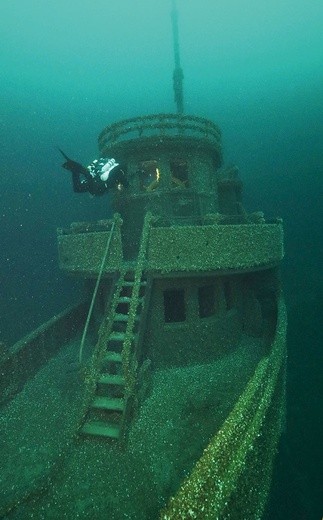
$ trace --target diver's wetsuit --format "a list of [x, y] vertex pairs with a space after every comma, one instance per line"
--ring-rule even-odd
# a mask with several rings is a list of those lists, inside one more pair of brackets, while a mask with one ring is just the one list
[[87, 169], [86, 174], [84, 171], [78, 172], [72, 172], [73, 191], [79, 193], [84, 192], [88, 192], [92, 195], [98, 196], [102, 195], [111, 189], [121, 185], [124, 187], [128, 187], [128, 182], [124, 171], [120, 165], [118, 165], [111, 170], [109, 177], [105, 182], [101, 179], [99, 174], [91, 175]]
[[[73, 190], [75, 193], [79, 193], [88, 192], [92, 195], [103, 195], [107, 190], [105, 183], [102, 182], [99, 177], [95, 178], [87, 174], [82, 173], [72, 172], [72, 176]], [[81, 175], [84, 175], [84, 178], [81, 178]]]
[[102, 195], [111, 189], [120, 185], [124, 187], [128, 187], [128, 182], [126, 176], [125, 169], [113, 159], [101, 158], [98, 160], [94, 160], [87, 168], [80, 164], [68, 158], [65, 153], [60, 150], [63, 155], [66, 159], [66, 162], [62, 165], [62, 167], [72, 172], [73, 191], [79, 193], [88, 192], [92, 195], [98, 196]]

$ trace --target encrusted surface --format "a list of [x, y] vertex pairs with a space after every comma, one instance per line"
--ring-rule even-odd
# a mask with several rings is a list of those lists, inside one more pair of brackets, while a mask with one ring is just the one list
[[280, 262], [283, 256], [283, 233], [282, 226], [278, 224], [246, 224], [242, 225], [179, 226], [175, 227], [160, 227], [151, 229], [148, 252], [148, 264], [150, 269], [164, 270], [164, 272], [197, 270], [202, 271], [214, 269], [240, 269], [265, 265]]
[[[94, 232], [64, 235], [58, 236], [58, 241], [60, 268], [70, 272], [81, 273], [98, 273], [101, 265], [102, 259], [110, 233], [109, 231], [106, 232]], [[120, 268], [122, 261], [122, 247], [121, 243], [120, 230], [117, 228], [112, 238], [111, 243], [104, 270], [107, 272], [113, 272]]]
[[284, 303], [280, 301], [278, 328], [270, 356], [260, 362], [253, 376], [230, 415], [219, 432], [214, 436], [190, 475], [184, 482], [177, 494], [171, 499], [168, 507], [161, 515], [161, 520], [182, 519], [193, 519], [208, 520], [241, 518], [241, 507], [238, 515], [228, 507], [232, 494], [239, 491], [236, 485], [248, 479], [248, 489], [258, 488], [253, 503], [249, 503], [248, 495], [240, 498], [240, 502], [244, 500], [248, 506], [249, 514], [248, 519], [260, 519], [264, 509], [271, 478], [271, 462], [265, 468], [257, 463], [258, 471], [254, 471], [256, 465], [248, 463], [248, 459], [260, 442], [263, 448], [259, 450], [259, 463], [265, 456], [269, 461], [273, 460], [281, 428], [281, 414], [270, 414], [272, 408], [283, 410], [282, 389], [283, 385], [286, 335], [286, 313]]

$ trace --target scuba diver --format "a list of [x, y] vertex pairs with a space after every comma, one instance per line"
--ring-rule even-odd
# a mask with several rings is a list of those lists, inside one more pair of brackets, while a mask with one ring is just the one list
[[64, 169], [69, 170], [72, 174], [73, 191], [77, 193], [89, 192], [91, 195], [98, 196], [102, 195], [111, 189], [116, 188], [120, 189], [128, 186], [128, 181], [126, 177], [125, 169], [114, 159], [102, 158], [94, 160], [88, 167], [84, 167], [82, 164], [70, 159], [59, 147], [59, 150], [66, 160], [62, 166]]

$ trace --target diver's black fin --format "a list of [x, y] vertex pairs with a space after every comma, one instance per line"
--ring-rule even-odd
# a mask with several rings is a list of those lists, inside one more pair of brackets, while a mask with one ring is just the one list
[[66, 160], [66, 162], [62, 165], [64, 169], [66, 169], [72, 172], [73, 173], [86, 175], [84, 176], [89, 177], [89, 173], [88, 169], [81, 164], [71, 159], [58, 147], [58, 149]]
[[58, 149], [66, 160], [69, 161], [70, 161], [69, 157], [58, 147]]

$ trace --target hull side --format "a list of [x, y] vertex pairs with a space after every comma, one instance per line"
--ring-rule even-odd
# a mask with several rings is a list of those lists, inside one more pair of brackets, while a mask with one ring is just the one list
[[176, 495], [171, 499], [167, 508], [161, 514], [160, 519], [167, 520], [182, 518], [209, 519], [237, 519], [242, 517], [250, 519], [261, 518], [265, 507], [270, 485], [273, 463], [280, 434], [285, 405], [284, 396], [286, 337], [286, 310], [282, 298], [279, 302], [278, 324], [270, 355], [260, 361], [253, 376], [220, 431], [214, 436], [190, 475], [183, 483]]

